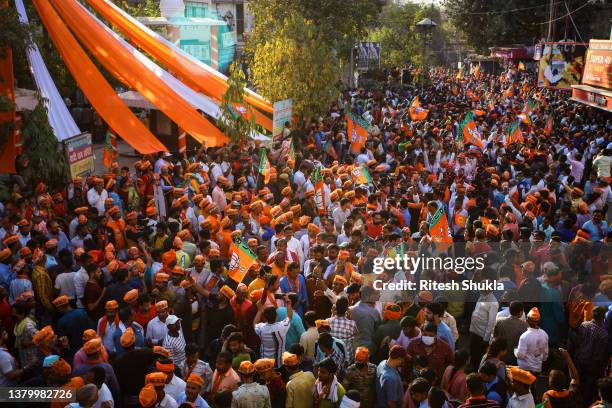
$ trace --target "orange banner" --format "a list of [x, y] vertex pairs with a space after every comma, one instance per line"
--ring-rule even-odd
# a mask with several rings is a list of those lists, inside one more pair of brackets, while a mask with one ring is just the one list
[[[111, 2], [104, 0], [87, 0], [92, 7], [126, 36], [129, 41], [145, 51], [176, 75], [191, 88], [220, 101], [228, 87], [227, 80], [214, 72], [212, 68], [208, 70], [174, 49], [168, 44], [160, 41], [141, 28]], [[272, 105], [261, 97], [252, 92], [245, 92], [244, 101], [250, 105], [265, 112], [273, 113]], [[272, 130], [271, 120], [261, 113], [257, 113], [259, 123], [267, 129]]]
[[[13, 65], [12, 50], [8, 48], [4, 50], [6, 54], [5, 58], [0, 58], [0, 95], [5, 97], [12, 102], [15, 102], [14, 88]], [[10, 131], [0, 147], [0, 173], [15, 173], [15, 161], [16, 151], [15, 147], [16, 139], [16, 132]], [[15, 111], [11, 110], [7, 112], [0, 112], [0, 126], [7, 124], [14, 124], [15, 118]], [[0, 7], [4, 7], [1, 3]]]
[[114, 76], [123, 82], [127, 87], [137, 90], [151, 103], [198, 141], [210, 147], [221, 146], [229, 140], [220, 130], [203, 116], [185, 100], [174, 92], [170, 87], [158, 78], [155, 74], [139, 61], [115, 38], [88, 14], [80, 5], [73, 1], [53, 0], [51, 2], [63, 20], [96, 59]]
[[142, 154], [154, 153], [167, 150], [163, 144], [142, 124], [118, 96], [110, 85], [98, 70], [61, 20], [47, 0], [32, 0], [45, 27], [70, 72], [85, 95], [92, 105], [110, 127], [116, 131], [124, 140]]

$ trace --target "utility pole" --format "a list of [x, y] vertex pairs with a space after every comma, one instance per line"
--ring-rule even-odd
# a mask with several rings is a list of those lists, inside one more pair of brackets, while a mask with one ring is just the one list
[[554, 0], [550, 0], [549, 3], [549, 17], [548, 28], [547, 41], [549, 41], [549, 42], [553, 40], [552, 36], [552, 32], [554, 15]]

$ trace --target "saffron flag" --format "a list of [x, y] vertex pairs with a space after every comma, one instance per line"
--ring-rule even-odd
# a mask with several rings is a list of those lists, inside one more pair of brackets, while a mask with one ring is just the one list
[[530, 100], [529, 99], [523, 108], [522, 113], [517, 116], [521, 119], [523, 123], [531, 125], [532, 123], [530, 115], [536, 108], [536, 106], [534, 102]]
[[543, 131], [546, 136], [550, 136], [551, 132], [552, 134], [553, 125], [554, 121], [552, 116], [550, 116], [547, 121], [544, 127]]
[[473, 115], [470, 111], [466, 116], [464, 120], [461, 124], [461, 133], [463, 136], [465, 145], [471, 144], [483, 150], [485, 146], [481, 136], [476, 128], [476, 124], [475, 124]]
[[270, 170], [271, 168], [269, 160], [268, 160], [265, 148], [261, 148], [261, 157], [259, 167], [259, 173], [263, 176], [264, 180], [264, 184], [268, 184], [270, 179]]
[[316, 166], [311, 175], [311, 180], [314, 186], [315, 194], [315, 203], [320, 214], [326, 214], [326, 202], [324, 184], [322, 172], [320, 166]]
[[469, 88], [466, 92], [466, 94], [471, 100], [475, 102], [479, 100], [479, 98], [476, 94], [475, 96], [474, 92], [470, 89]]
[[418, 97], [415, 97], [412, 102], [410, 107], [409, 110], [410, 117], [412, 121], [417, 121], [426, 119], [428, 115], [429, 111], [429, 110], [422, 108]]
[[347, 116], [347, 128], [348, 138], [351, 144], [351, 149], [353, 153], [360, 154], [361, 150], [365, 145], [368, 133], [369, 126], [364, 121], [353, 115], [349, 113]]
[[116, 136], [109, 127], [107, 131], [105, 144], [103, 154], [103, 162], [104, 166], [110, 169], [114, 160], [117, 156], [117, 140]]
[[516, 121], [509, 129], [508, 131], [508, 135], [505, 141], [506, 145], [510, 145], [514, 143], [523, 143], [524, 139], [520, 127], [520, 121]]
[[352, 178], [355, 184], [367, 184], [371, 182], [372, 180], [371, 176], [368, 171], [364, 166], [360, 166], [354, 168], [351, 173]]
[[480, 74], [480, 63], [473, 68], [473, 76], [477, 79], [479, 78]]
[[514, 91], [512, 86], [509, 87], [509, 88], [503, 91], [503, 95], [507, 97], [513, 97], [514, 95]]
[[483, 110], [478, 109], [471, 112], [473, 113], [473, 114], [477, 116], [483, 116], [487, 113]]
[[429, 221], [429, 234], [431, 237], [433, 242], [437, 244], [453, 244], [453, 239], [449, 229], [448, 220], [443, 206], [440, 205]]
[[228, 275], [231, 279], [240, 284], [249, 270], [257, 261], [257, 258], [242, 237], [238, 237], [233, 240], [230, 252], [231, 256]]
[[462, 71], [463, 70], [459, 69], [456, 75], [455, 79], [457, 80], [461, 80], [462, 78]]
[[518, 66], [518, 70], [521, 71], [525, 71], [526, 69], [525, 65], [522, 61], [520, 62], [519, 62]]

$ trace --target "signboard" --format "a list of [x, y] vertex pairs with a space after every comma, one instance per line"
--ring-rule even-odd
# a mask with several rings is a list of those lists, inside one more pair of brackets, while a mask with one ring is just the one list
[[587, 43], [572, 43], [568, 42], [558, 43], [543, 43], [542, 55], [539, 62], [538, 81], [538, 86], [557, 89], [571, 89], [572, 85], [580, 84], [584, 65], [584, 60]]
[[579, 85], [572, 88], [572, 100], [583, 103], [587, 105], [602, 109], [612, 113], [612, 92], [595, 88], [585, 85]]
[[291, 122], [292, 112], [292, 99], [286, 99], [288, 100], [278, 101], [273, 104], [273, 139], [281, 136], [286, 122]]
[[612, 89], [612, 41], [608, 40], [590, 40], [589, 47], [587, 54], [583, 78], [583, 84], [591, 85], [608, 89]]
[[94, 172], [94, 162], [92, 142], [92, 137], [90, 133], [84, 133], [64, 140], [64, 147], [72, 178], [79, 176], [88, 175]]
[[367, 69], [371, 67], [375, 68], [380, 66], [381, 50], [380, 43], [376, 42], [362, 42], [358, 44], [357, 63], [357, 69]]

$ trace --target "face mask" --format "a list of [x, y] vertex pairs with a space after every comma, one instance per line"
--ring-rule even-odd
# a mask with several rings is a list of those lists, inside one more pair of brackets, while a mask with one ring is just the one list
[[435, 338], [430, 336], [422, 336], [422, 342], [427, 346], [431, 346], [434, 342]]

